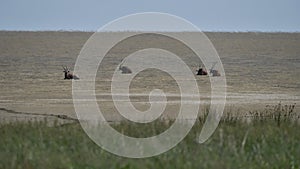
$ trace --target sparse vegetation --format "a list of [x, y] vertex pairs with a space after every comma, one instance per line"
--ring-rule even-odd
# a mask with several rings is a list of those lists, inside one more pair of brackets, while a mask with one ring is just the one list
[[[131, 159], [115, 156], [105, 151], [92, 142], [77, 123], [62, 126], [58, 125], [51, 127], [44, 122], [33, 122], [6, 124], [0, 125], [0, 168], [95, 168], [120, 168], [124, 169], [145, 168], [238, 168], [300, 168], [300, 147], [299, 140], [300, 140], [298, 119], [299, 115], [294, 111], [295, 105], [283, 105], [279, 104], [275, 106], [268, 106], [265, 111], [254, 111], [249, 113], [246, 118], [250, 118], [247, 123], [239, 117], [234, 117], [229, 113], [225, 115], [218, 128], [210, 139], [203, 144], [198, 144], [196, 140], [198, 136], [204, 120], [201, 116], [198, 121], [189, 134], [179, 145], [167, 152], [158, 156], [144, 159]], [[151, 135], [162, 131], [172, 124], [159, 121], [146, 125], [137, 127], [126, 122], [112, 125], [117, 129], [122, 129], [129, 135]]]

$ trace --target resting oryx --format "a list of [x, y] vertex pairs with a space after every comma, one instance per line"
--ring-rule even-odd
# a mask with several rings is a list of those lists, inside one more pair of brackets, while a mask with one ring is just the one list
[[64, 71], [64, 79], [72, 79], [76, 80], [80, 78], [78, 77], [77, 76], [72, 74], [67, 66], [66, 67], [62, 66], [64, 70], [63, 73]]
[[197, 71], [197, 75], [208, 75], [207, 71], [205, 70], [206, 69], [201, 66], [199, 66], [199, 69]]
[[120, 70], [122, 74], [131, 74], [132, 73], [131, 69], [126, 66], [123, 66], [124, 60], [123, 60], [119, 67], [119, 71]]

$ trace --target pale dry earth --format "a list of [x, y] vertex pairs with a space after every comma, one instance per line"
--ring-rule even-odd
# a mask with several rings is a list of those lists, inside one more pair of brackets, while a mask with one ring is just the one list
[[[35, 119], [56, 118], [55, 114], [76, 118], [72, 100], [72, 81], [63, 79], [62, 65], [73, 67], [81, 49], [92, 33], [88, 32], [14, 32], [0, 31], [0, 121]], [[226, 111], [234, 111], [240, 113], [245, 113], [251, 110], [262, 110], [266, 105], [285, 104], [296, 104], [296, 111], [299, 111], [300, 97], [300, 33], [223, 33], [211, 32], [206, 34], [213, 44], [219, 54], [225, 70], [227, 83], [227, 96]], [[149, 108], [148, 95], [151, 90], [159, 88], [169, 94], [167, 107], [163, 115], [165, 117], [174, 117], [179, 110], [180, 94], [175, 81], [166, 73], [151, 70], [140, 73], [131, 83], [131, 101], [137, 109], [142, 110]], [[99, 106], [107, 119], [111, 121], [119, 120], [121, 118], [114, 106], [111, 97], [110, 90], [111, 76], [116, 67], [122, 60], [120, 55], [129, 49], [119, 49], [110, 53], [102, 69], [98, 72], [96, 80], [96, 94]], [[208, 77], [195, 76], [201, 93], [201, 105], [210, 104], [210, 85]], [[200, 62], [196, 57], [186, 55], [185, 50], [174, 44], [168, 44], [176, 49], [183, 59], [190, 67], [195, 72]], [[133, 42], [132, 46], [137, 46], [144, 42]], [[185, 33], [190, 36], [194, 33]], [[114, 33], [110, 33], [113, 38]]]

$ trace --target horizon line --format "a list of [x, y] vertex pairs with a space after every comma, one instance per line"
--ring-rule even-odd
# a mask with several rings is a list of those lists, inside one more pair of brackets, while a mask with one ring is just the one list
[[[15, 29], [17, 30], [9, 29], [0, 29], [0, 32], [77, 32], [90, 33], [94, 33], [98, 31], [92, 30], [86, 30], [60, 29], [54, 30], [56, 29], [52, 29], [46, 30], [48, 29], [35, 30], [25, 29], [23, 30], [19, 29], [21, 30]], [[286, 31], [278, 30], [270, 31], [252, 30], [242, 31], [244, 30], [235, 30], [231, 31], [227, 30], [204, 30], [199, 32], [221, 33], [300, 33], [300, 29], [299, 31]], [[150, 31], [132, 30], [122, 30], [118, 31], [102, 31], [104, 32], [111, 33], [130, 32], [197, 32], [195, 31], [190, 31], [186, 30], [178, 31]]]

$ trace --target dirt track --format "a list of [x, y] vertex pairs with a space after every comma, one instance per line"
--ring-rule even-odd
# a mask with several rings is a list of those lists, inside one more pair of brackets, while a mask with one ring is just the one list
[[[92, 33], [76, 32], [9, 32], [1, 31], [0, 36], [0, 108], [5, 108], [0, 110], [0, 120], [17, 118], [21, 120], [24, 116], [9, 114], [5, 109], [11, 110], [17, 112], [23, 112], [33, 114], [41, 114], [66, 115], [70, 117], [76, 117], [72, 103], [71, 86], [71, 81], [63, 80], [63, 75], [61, 65], [73, 66], [84, 43]], [[269, 104], [276, 104], [281, 101], [284, 104], [290, 104], [297, 103], [297, 112], [300, 101], [300, 33], [207, 33], [207, 35], [213, 43], [221, 58], [226, 74], [228, 89], [227, 109], [237, 108], [242, 112], [252, 109], [260, 109]], [[138, 109], [145, 110], [148, 106], [146, 94], [154, 88], [161, 87], [169, 93], [173, 94], [169, 108], [166, 109], [166, 114], [172, 114], [178, 110], [179, 95], [177, 87], [172, 79], [165, 74], [157, 72], [155, 75], [146, 72], [145, 76], [142, 74], [133, 82], [132, 89], [132, 100]], [[118, 118], [115, 108], [113, 108], [108, 90], [109, 88], [109, 79], [101, 78], [97, 78], [96, 87], [97, 98], [102, 109], [106, 113], [106, 117], [112, 120]], [[204, 77], [197, 77], [198, 85], [205, 86], [209, 85], [208, 79]], [[203, 90], [203, 99], [204, 103], [209, 101], [209, 94]], [[197, 64], [194, 60], [187, 59], [188, 64], [194, 69]], [[117, 57], [115, 62], [119, 61]]]

